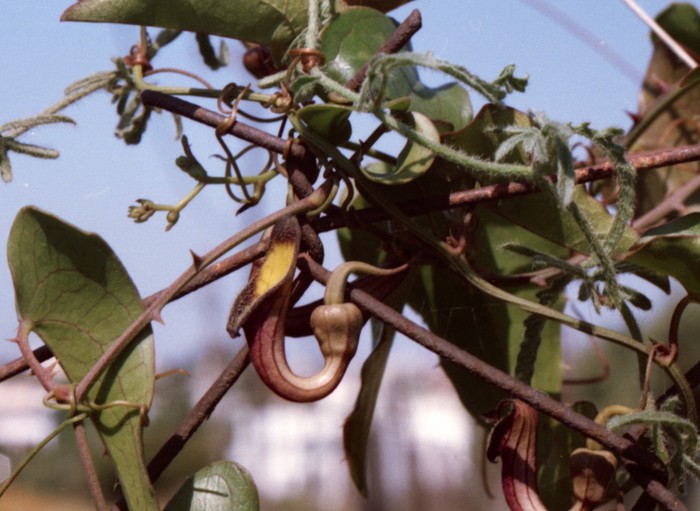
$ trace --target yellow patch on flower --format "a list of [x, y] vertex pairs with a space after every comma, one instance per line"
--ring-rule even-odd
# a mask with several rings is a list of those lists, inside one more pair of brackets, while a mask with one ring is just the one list
[[274, 240], [266, 257], [260, 271], [255, 280], [254, 297], [259, 297], [276, 285], [280, 283], [288, 274], [296, 258], [296, 247], [294, 242], [274, 242]]

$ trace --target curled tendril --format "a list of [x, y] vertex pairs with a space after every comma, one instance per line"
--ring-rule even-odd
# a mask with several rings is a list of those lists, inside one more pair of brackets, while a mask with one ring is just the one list
[[325, 63], [325, 57], [321, 51], [313, 48], [296, 48], [289, 50], [288, 54], [293, 58], [293, 60], [288, 69], [294, 69], [297, 64], [301, 63], [303, 72], [308, 74], [315, 66], [323, 66]]
[[292, 95], [288, 89], [284, 84], [279, 84], [282, 90], [274, 93], [267, 102], [263, 104], [263, 107], [268, 108], [274, 113], [285, 114], [291, 110], [294, 104]]
[[140, 44], [138, 44], [131, 47], [129, 55], [125, 56], [123, 60], [126, 65], [130, 67], [141, 66], [144, 72], [151, 71], [153, 68], [147, 56], [147, 48]]
[[239, 168], [236, 162], [236, 158], [231, 152], [223, 138], [223, 136], [232, 128], [235, 123], [240, 101], [247, 94], [250, 89], [250, 84], [243, 88], [232, 102], [230, 111], [226, 111], [223, 107], [224, 103], [228, 104], [233, 89], [238, 87], [232, 84], [228, 84], [224, 89], [217, 102], [217, 106], [222, 113], [228, 114], [228, 116], [215, 130], [216, 137], [227, 156], [226, 171], [226, 176], [230, 177], [231, 168], [233, 168], [239, 183], [244, 199], [242, 200], [236, 197], [231, 190], [227, 186], [227, 191], [233, 200], [251, 205], [257, 203], [256, 199], [250, 195]]

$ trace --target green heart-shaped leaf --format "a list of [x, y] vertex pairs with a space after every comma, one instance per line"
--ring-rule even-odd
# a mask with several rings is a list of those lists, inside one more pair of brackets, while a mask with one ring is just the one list
[[436, 123], [436, 126], [440, 132], [449, 132], [461, 129], [472, 120], [473, 110], [468, 92], [463, 86], [455, 82], [449, 83], [432, 89], [417, 81], [410, 96], [411, 100], [411, 110], [422, 113]]
[[352, 126], [348, 119], [352, 112], [351, 108], [345, 106], [332, 104], [314, 104], [303, 107], [297, 112], [297, 116], [311, 129], [329, 142], [334, 145], [340, 145], [349, 140], [352, 133]]
[[164, 511], [259, 511], [259, 502], [257, 490], [250, 474], [241, 466], [235, 463], [227, 461], [219, 461], [199, 470], [184, 483], [165, 507]]
[[[363, 65], [372, 58], [389, 36], [393, 33], [397, 26], [396, 22], [384, 14], [376, 10], [358, 6], [336, 16], [327, 26], [321, 34], [321, 50], [326, 59], [324, 70], [329, 76], [341, 83], [347, 83]], [[409, 95], [418, 78], [416, 71], [411, 68], [402, 68], [396, 74], [389, 85], [388, 97], [393, 99]]]
[[[26, 207], [19, 212], [11, 229], [8, 245], [8, 259], [14, 285], [17, 309], [21, 322], [44, 341], [54, 354], [72, 383], [78, 383], [112, 343], [144, 311], [144, 305], [133, 283], [121, 263], [108, 245], [99, 236], [82, 231], [36, 208]], [[135, 406], [117, 405], [92, 414], [91, 418], [107, 449], [113, 462], [130, 509], [157, 510], [158, 506], [145, 469], [142, 448], [142, 421], [139, 407], [149, 408], [152, 399], [154, 380], [154, 352], [152, 332], [150, 326], [143, 330], [131, 346], [117, 357], [89, 391], [88, 398], [98, 404], [108, 404], [118, 401], [131, 403]]]

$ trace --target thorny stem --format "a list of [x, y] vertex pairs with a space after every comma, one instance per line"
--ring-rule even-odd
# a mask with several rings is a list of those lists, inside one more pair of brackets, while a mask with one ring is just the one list
[[[413, 216], [536, 193], [540, 193], [536, 186], [520, 183], [508, 183], [455, 192], [442, 196], [429, 197], [418, 202], [414, 201], [399, 202], [395, 205], [406, 215]], [[641, 171], [700, 160], [700, 144], [676, 148], [642, 153], [629, 153], [625, 156], [635, 168]], [[238, 269], [239, 253], [198, 274], [199, 275], [172, 299], [178, 298]], [[615, 170], [610, 162], [605, 162], [576, 170], [576, 183], [581, 184], [610, 177]], [[346, 226], [350, 220], [347, 215], [331, 213], [310, 222], [316, 232], [325, 232]], [[387, 219], [391, 217], [382, 207], [369, 207], [352, 213], [352, 217], [355, 221], [367, 224]], [[661, 203], [666, 209], [671, 208], [670, 204], [681, 202], [694, 187], [693, 183], [700, 180], [699, 176], [681, 186]], [[21, 358], [6, 364], [0, 368], [0, 382], [26, 370], [26, 362]], [[635, 222], [633, 226], [637, 231], [643, 231], [657, 221], [648, 215], [653, 215], [657, 218], [665, 213], [655, 208]], [[264, 249], [259, 243], [240, 253], [241, 265], [246, 264], [263, 253]], [[48, 347], [42, 346], [33, 351], [35, 358], [41, 362], [52, 356]], [[297, 147], [305, 151], [304, 146], [294, 145]], [[279, 138], [280, 147], [285, 141]], [[151, 296], [144, 300], [148, 303]], [[227, 267], [228, 263], [233, 263], [231, 267]]]
[[[23, 355], [18, 358], [7, 363], [0, 367], [0, 382], [4, 381], [21, 373], [29, 369], [29, 366]], [[37, 361], [42, 362], [54, 356], [46, 345], [43, 345], [31, 351], [31, 356], [33, 356]]]
[[107, 511], [109, 507], [103, 494], [90, 451], [85, 427], [83, 421], [73, 422], [73, 427], [80, 458], [81, 459], [88, 483], [89, 489], [98, 511]]
[[122, 334], [109, 348], [92, 367], [78, 384], [75, 393], [79, 403], [103, 371], [124, 348], [129, 345], [142, 329], [152, 321], [160, 319], [160, 311], [175, 295], [203, 269], [227, 252], [239, 244], [270, 226], [280, 219], [290, 215], [297, 215], [317, 208], [323, 201], [328, 190], [329, 183], [325, 183], [311, 195], [275, 212], [243, 229], [219, 245], [203, 256], [195, 258], [194, 264], [175, 280]]
[[[554, 418], [563, 424], [597, 441], [605, 447], [618, 455], [643, 467], [645, 474], [635, 470], [632, 475], [646, 491], [651, 493], [658, 502], [669, 509], [681, 510], [686, 508], [673, 493], [661, 484], [651, 484], [657, 479], [665, 480], [665, 468], [658, 459], [639, 445], [613, 433], [590, 419], [573, 411], [560, 402], [499, 370], [406, 318], [400, 313], [360, 289], [350, 289], [349, 294], [350, 300], [379, 319], [384, 323], [442, 357], [462, 367], [491, 384], [526, 402], [538, 410]], [[309, 271], [316, 280], [325, 285], [332, 273], [302, 254], [299, 260], [299, 266], [304, 271]]]
[[56, 385], [51, 375], [49, 370], [41, 366], [41, 362], [35, 357], [33, 352], [30, 347], [28, 337], [31, 330], [31, 325], [21, 320], [15, 340], [18, 346], [23, 359], [27, 365], [32, 371], [46, 391], [50, 392], [54, 389]]
[[[512, 182], [454, 192], [447, 195], [429, 197], [416, 201], [397, 202], [396, 206], [406, 215], [414, 216], [466, 206], [474, 206], [482, 203], [537, 193], [542, 190], [531, 184]], [[671, 149], [639, 153], [629, 153], [625, 156], [638, 172], [673, 165], [700, 160], [700, 143]], [[582, 184], [612, 177], [615, 168], [610, 161], [575, 170], [576, 184]], [[381, 207], [372, 207], [353, 212], [353, 216], [360, 222], [369, 223], [389, 219], [390, 215]], [[315, 228], [321, 232], [345, 226], [347, 222], [347, 216], [330, 214], [325, 217], [314, 221]], [[691, 193], [687, 183], [676, 190], [680, 194]], [[555, 183], [557, 177], [549, 175], [548, 179]], [[636, 229], [643, 217], [634, 223]], [[678, 196], [679, 201], [686, 195]], [[668, 197], [664, 202], [673, 200]]]

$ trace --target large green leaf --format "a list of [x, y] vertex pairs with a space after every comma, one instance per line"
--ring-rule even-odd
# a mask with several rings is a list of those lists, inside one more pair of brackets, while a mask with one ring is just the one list
[[[490, 207], [498, 214], [509, 221], [542, 237], [556, 244], [584, 254], [592, 254], [592, 249], [581, 229], [571, 213], [567, 210], [558, 207], [556, 199], [552, 194], [543, 192], [534, 195], [515, 197], [499, 201]], [[600, 202], [588, 194], [581, 185], [574, 189], [573, 199], [586, 218], [593, 231], [602, 239], [609, 231], [613, 218]], [[623, 253], [631, 247], [639, 237], [633, 229], [627, 228], [620, 243], [616, 246], [616, 253]]]
[[[526, 328], [525, 321], [531, 316], [517, 307], [500, 305], [489, 312], [501, 330], [501, 334], [506, 341], [508, 353], [508, 365], [502, 368], [511, 374], [515, 373], [518, 357], [523, 356], [535, 361], [531, 369], [534, 373], [531, 383], [534, 387], [549, 393], [556, 394], [560, 391], [561, 384], [560, 351], [560, 325], [547, 320], [539, 334], [539, 339], [525, 339]], [[565, 257], [567, 250], [508, 220], [486, 208], [480, 208], [475, 212], [480, 228], [473, 242], [480, 248], [476, 251], [474, 263], [479, 270], [506, 276], [533, 270], [530, 259], [502, 248], [505, 244], [513, 243], [557, 257]], [[532, 301], [538, 301], [537, 293], [542, 289], [532, 284], [508, 287], [509, 292]], [[551, 306], [558, 310], [563, 310], [564, 300], [558, 299]], [[534, 352], [525, 354], [521, 350], [531, 350]]]
[[153, 26], [218, 35], [271, 46], [278, 55], [286, 49], [307, 25], [308, 0], [196, 0], [81, 0], [68, 8], [62, 15], [62, 20], [100, 22]]
[[[8, 245], [8, 261], [14, 284], [17, 310], [22, 324], [40, 337], [53, 352], [71, 382], [78, 383], [81, 379], [112, 343], [145, 310], [140, 296], [123, 266], [107, 244], [99, 236], [85, 232], [33, 207], [26, 207], [18, 213], [11, 230]], [[154, 379], [154, 360], [152, 331], [149, 326], [141, 332], [138, 339], [113, 362], [88, 393], [89, 400], [99, 404], [107, 404], [117, 401], [133, 403], [135, 407], [119, 405], [92, 414], [91, 418], [112, 459], [130, 509], [155, 510], [157, 505], [144, 465], [142, 447], [142, 421], [139, 406], [148, 409], [152, 400]]]
[[[441, 264], [422, 267], [422, 279], [412, 292], [409, 303], [422, 317], [432, 331], [491, 365], [513, 375], [525, 333], [524, 323], [529, 314], [490, 297], [465, 284], [451, 271]], [[530, 258], [501, 249], [505, 243], [516, 243], [561, 257], [566, 254], [566, 250], [526, 230], [485, 208], [479, 208], [473, 214], [477, 216], [478, 231], [470, 244], [474, 247], [472, 257], [477, 270], [502, 275], [508, 275], [531, 270]], [[558, 394], [561, 382], [560, 365], [559, 325], [547, 321], [536, 342], [529, 342], [530, 360], [535, 360], [532, 381], [533, 386], [550, 393]], [[476, 419], [494, 407], [506, 395], [459, 367], [443, 360], [443, 366], [465, 407]], [[510, 286], [507, 291], [535, 301], [538, 288], [533, 285]], [[433, 215], [433, 226], [444, 226], [445, 216]], [[560, 310], [563, 304], [560, 300], [554, 307]]]
[[[502, 303], [484, 296], [473, 288], [464, 286], [452, 272], [442, 265], [422, 266], [420, 281], [411, 294], [409, 304], [423, 319], [431, 331], [444, 338], [489, 364], [500, 369], [507, 371], [509, 366], [509, 351], [507, 337], [509, 323]], [[490, 385], [484, 385], [483, 381], [455, 364], [443, 359], [441, 363], [457, 392], [463, 404], [473, 417], [478, 418], [487, 411], [492, 410], [499, 401], [506, 397], [503, 392]]]
[[450, 83], [434, 88], [428, 87], [418, 81], [414, 86], [410, 96], [410, 111], [420, 112], [435, 122], [437, 128], [441, 133], [460, 130], [472, 120], [473, 111], [468, 92], [463, 86], [455, 82]]
[[700, 300], [700, 213], [692, 213], [657, 228], [647, 231], [633, 248], [629, 259], [635, 263], [652, 269], [675, 278], [684, 286], [687, 292]]
[[[341, 83], [347, 83], [363, 65], [372, 58], [386, 40], [395, 31], [397, 24], [393, 19], [376, 10], [358, 6], [336, 16], [326, 27], [321, 35], [321, 49], [326, 59], [324, 70], [331, 77]], [[392, 75], [388, 96], [393, 99], [409, 95], [413, 86], [418, 80], [416, 71], [412, 68], [402, 68], [396, 73]]]
[[249, 473], [241, 466], [233, 462], [225, 461], [219, 461], [201, 469], [189, 478], [185, 482], [165, 507], [164, 511], [259, 511], [259, 500], [257, 490], [253, 480]]
[[333, 145], [340, 145], [348, 141], [352, 133], [352, 126], [349, 120], [352, 109], [344, 105], [328, 104], [312, 104], [303, 107], [297, 111], [297, 115], [309, 128], [321, 136]]

